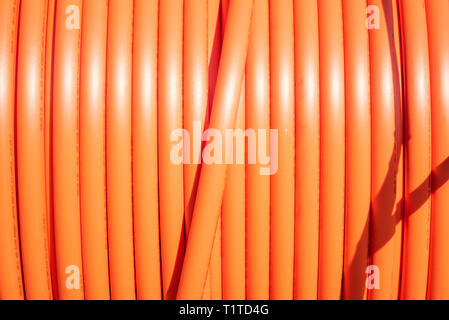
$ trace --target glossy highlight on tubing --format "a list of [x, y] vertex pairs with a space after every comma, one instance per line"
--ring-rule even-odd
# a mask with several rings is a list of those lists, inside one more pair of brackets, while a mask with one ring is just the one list
[[140, 0], [134, 2], [133, 77], [133, 106], [132, 119], [133, 141], [133, 194], [134, 228], [135, 262], [137, 299], [161, 300], [160, 250], [159, 235], [159, 219], [157, 157], [157, 56], [158, 0]]
[[405, 76], [404, 113], [405, 135], [405, 183], [404, 188], [405, 200], [402, 269], [401, 299], [426, 299], [428, 273], [430, 230], [431, 203], [431, 109], [429, 59], [427, 25], [427, 20], [424, 1], [400, 0], [399, 4], [403, 38], [403, 67]]
[[106, 300], [110, 298], [107, 238], [106, 196], [105, 121], [106, 103], [105, 96], [106, 78], [105, 74], [106, 64], [107, 21], [108, 5], [107, 1], [88, 1], [83, 4], [81, 44], [80, 107], [80, 178], [81, 228], [85, 294], [85, 298], [89, 300]]
[[53, 131], [52, 150], [53, 154], [54, 220], [57, 277], [59, 298], [63, 300], [84, 300], [81, 232], [80, 191], [79, 178], [79, 102], [80, 54], [81, 34], [79, 29], [67, 29], [66, 24], [66, 6], [74, 4], [81, 10], [83, 1], [62, 0], [57, 2], [56, 8], [53, 98], [53, 117], [52, 125]]
[[382, 285], [378, 290], [368, 290], [368, 298], [372, 300], [395, 300], [399, 298], [402, 239], [403, 207], [403, 158], [404, 154], [401, 61], [401, 55], [399, 27], [399, 15], [397, 3], [393, 2], [389, 6], [380, 0], [369, 0], [368, 5], [379, 6], [380, 10], [379, 30], [369, 30], [370, 50], [371, 116], [372, 138], [372, 153], [371, 200], [370, 246], [369, 250], [370, 263], [383, 271], [380, 275], [379, 280]]
[[0, 168], [1, 172], [0, 187], [0, 262], [0, 299], [20, 300], [24, 298], [18, 226], [17, 213], [17, 204], [14, 143], [15, 139], [14, 125], [15, 85], [15, 77], [17, 40], [19, 9], [19, 1], [14, 0], [0, 2], [0, 52], [0, 82], [3, 86], [0, 90]]
[[279, 130], [279, 171], [271, 177], [270, 185], [271, 207], [271, 234], [270, 257], [270, 299], [293, 299], [294, 259], [294, 223], [295, 159], [295, 143], [294, 58], [294, 25], [293, 2], [286, 0], [276, 1], [270, 0], [270, 61], [271, 83], [271, 108], [270, 112], [271, 122], [271, 128]]
[[[269, 298], [270, 266], [270, 177], [259, 175], [262, 164], [257, 163], [253, 165], [246, 164], [246, 226], [246, 298], [250, 300], [265, 300]], [[246, 128], [269, 129], [270, 125], [270, 64], [269, 59], [270, 55], [269, 48], [269, 0], [256, 0], [254, 4], [252, 22], [249, 37], [247, 64], [245, 73], [246, 123]], [[270, 138], [266, 137], [266, 150], [270, 150]]]
[[174, 164], [170, 159], [170, 150], [174, 144], [170, 138], [172, 131], [182, 127], [183, 112], [182, 108], [183, 38], [183, 15], [184, 5], [182, 0], [168, 0], [160, 2], [159, 14], [158, 95], [158, 148], [159, 170], [159, 194], [160, 216], [161, 251], [162, 282], [164, 299], [175, 299], [184, 255], [185, 240], [184, 211], [183, 168], [182, 164]]
[[27, 299], [52, 299], [48, 238], [48, 229], [45, 181], [45, 160], [44, 125], [43, 121], [44, 113], [44, 70], [42, 66], [45, 60], [45, 44], [47, 5], [45, 0], [38, 1], [22, 1], [20, 8], [20, 18], [17, 60], [17, 111], [16, 131], [18, 206], [21, 248], [25, 286], [25, 292]]
[[319, 238], [319, 213], [320, 161], [320, 105], [319, 60], [318, 1], [304, 0], [295, 0], [294, 4], [295, 26], [295, 108], [296, 115], [295, 122], [295, 207], [295, 254], [294, 267], [294, 299], [317, 299]]
[[132, 181], [132, 41], [133, 19], [133, 1], [113, 0], [109, 2], [107, 51], [106, 126], [106, 165], [108, 232], [111, 299], [132, 300], [136, 298], [135, 281], [133, 226]]
[[320, 212], [319, 247], [318, 299], [331, 300], [340, 299], [342, 282], [343, 264], [344, 236], [345, 210], [345, 94], [343, 22], [342, 2], [333, 0], [322, 0], [318, 2], [320, 58], [320, 174]]
[[343, 17], [345, 57], [345, 100], [346, 108], [345, 115], [346, 126], [345, 193], [345, 237], [343, 279], [343, 298], [348, 300], [355, 299], [367, 299], [367, 291], [365, 271], [368, 265], [369, 239], [369, 224], [371, 184], [371, 120], [369, 46], [369, 30], [363, 27], [366, 21], [366, 10], [367, 4], [366, 0], [343, 0]]

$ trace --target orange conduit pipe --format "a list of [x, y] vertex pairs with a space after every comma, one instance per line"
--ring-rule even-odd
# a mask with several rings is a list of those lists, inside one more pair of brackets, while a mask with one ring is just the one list
[[340, 299], [343, 267], [343, 255], [345, 200], [345, 91], [343, 33], [342, 1], [330, 0], [320, 0], [318, 4], [319, 22], [320, 66], [320, 126], [320, 212], [318, 299]]
[[54, 222], [53, 199], [52, 155], [52, 117], [51, 119], [53, 105], [52, 104], [52, 97], [53, 93], [52, 89], [53, 79], [54, 30], [55, 19], [56, 1], [54, 0], [48, 0], [47, 16], [46, 43], [45, 74], [45, 94], [44, 117], [44, 132], [45, 140], [44, 144], [45, 152], [45, 168], [46, 190], [46, 199], [48, 231], [48, 241], [50, 261], [50, 265], [52, 284], [53, 298], [58, 299], [58, 292], [56, 260], [55, 242], [54, 235]]
[[183, 168], [182, 163], [174, 163], [171, 158], [172, 149], [178, 141], [173, 141], [172, 133], [176, 130], [182, 128], [182, 97], [183, 33], [183, 1], [177, 0], [160, 1], [159, 18], [158, 93], [158, 130], [159, 186], [161, 249], [161, 260], [164, 299], [175, 299], [183, 260], [185, 243], [184, 214]]
[[[402, 98], [401, 56], [398, 14], [398, 7], [395, 1], [389, 4], [381, 0], [369, 0], [368, 4], [372, 10], [379, 8], [379, 22], [378, 29], [370, 29], [369, 34], [370, 46], [371, 102], [372, 154], [370, 239], [370, 264], [378, 269], [369, 270], [371, 276], [376, 272], [379, 276], [379, 289], [367, 291], [370, 300], [396, 300], [399, 296], [399, 290], [402, 238], [403, 202], [403, 159], [404, 155], [403, 136], [403, 121]], [[375, 287], [376, 282], [370, 282], [371, 286]]]
[[368, 265], [369, 239], [369, 224], [371, 185], [371, 119], [370, 86], [369, 45], [368, 29], [365, 27], [367, 0], [343, 0], [343, 15], [345, 58], [346, 132], [346, 156], [345, 225], [343, 298], [349, 300], [360, 299], [367, 299], [367, 288], [365, 282], [366, 278], [365, 271]]
[[87, 1], [83, 4], [81, 32], [81, 40], [80, 115], [80, 181], [81, 223], [85, 298], [91, 300], [106, 300], [110, 298], [107, 240], [106, 194], [105, 123], [105, 105], [107, 26], [108, 4], [107, 0]]
[[[55, 240], [59, 298], [65, 300], [84, 299], [82, 254], [81, 245], [79, 169], [79, 90], [80, 68], [80, 37], [79, 20], [82, 9], [83, 1], [75, 1], [63, 0], [57, 2], [56, 11], [55, 34], [53, 102], [53, 168], [54, 190], [54, 218]], [[67, 12], [72, 12], [73, 20], [68, 20]]]
[[[203, 291], [203, 299], [208, 300], [221, 300], [223, 297], [223, 292], [222, 281], [223, 275], [226, 271], [226, 266], [222, 266], [222, 258], [225, 254], [225, 249], [222, 245], [222, 211], [217, 224], [209, 266], [206, 279], [205, 287]], [[215, 79], [211, 79], [210, 85], [216, 85], [216, 75], [217, 67], [213, 65], [215, 57], [215, 51], [218, 49], [214, 43], [218, 35], [223, 36], [224, 32], [226, 18], [229, 5], [229, 0], [225, 0], [217, 1], [216, 0], [208, 2], [208, 53], [210, 61], [209, 71], [211, 72], [210, 76], [215, 78]], [[220, 24], [215, 25], [216, 36], [212, 39], [212, 34], [214, 26], [213, 20], [215, 19], [217, 11]], [[210, 110], [205, 116], [210, 119]], [[215, 88], [209, 88], [211, 92]], [[226, 237], [223, 241], [230, 238]]]
[[[225, 161], [232, 163], [227, 166], [225, 186], [223, 197], [221, 212], [221, 226], [222, 248], [221, 252], [222, 258], [223, 299], [228, 300], [243, 300], [246, 298], [245, 289], [245, 266], [245, 164], [245, 137], [244, 139], [246, 113], [245, 108], [245, 76], [243, 76], [242, 85], [235, 126], [229, 129], [235, 129], [232, 136], [226, 137], [225, 138], [233, 141], [232, 148], [225, 144]], [[222, 28], [224, 34], [229, 6], [229, 1], [222, 1]], [[211, 266], [213, 266], [212, 262], [217, 260], [216, 241], [215, 240], [211, 261]], [[220, 220], [216, 230], [220, 232]], [[221, 234], [217, 231], [216, 238]], [[239, 156], [244, 158], [239, 160]]]
[[[254, 165], [247, 161], [246, 170], [246, 298], [250, 300], [269, 300], [270, 234], [270, 175], [261, 175], [261, 170], [266, 169], [271, 163], [261, 163], [259, 157]], [[269, 156], [270, 148], [270, 75], [269, 26], [269, 0], [255, 0], [249, 41], [247, 62], [245, 75], [246, 93], [246, 128], [252, 128], [256, 131], [265, 130], [264, 136], [257, 137], [257, 153], [265, 151], [264, 157]], [[266, 138], [265, 143], [261, 139]]]
[[184, 163], [184, 188], [185, 226], [187, 235], [190, 226], [201, 166], [202, 146], [202, 139], [208, 106], [208, 21], [208, 0], [186, 0], [184, 3], [184, 53], [183, 74], [184, 76], [183, 91], [189, 94], [184, 95], [183, 110], [184, 129], [189, 133], [184, 142], [185, 165]]
[[0, 84], [0, 138], [0, 262], [0, 300], [23, 300], [24, 296], [18, 226], [17, 212], [15, 145], [15, 132], [14, 128], [15, 112], [15, 91], [17, 36], [18, 28], [19, 6], [19, 0], [0, 1]]
[[[208, 108], [206, 112], [205, 128], [209, 125], [210, 117], [210, 111], [215, 90], [216, 83], [221, 50], [222, 24], [222, 12], [226, 3], [219, 0], [208, 0], [207, 8], [208, 10], [208, 52], [209, 70], [208, 79], [209, 83], [208, 98]], [[216, 299], [218, 295], [222, 293], [217, 291], [222, 289], [220, 283], [214, 287], [214, 291], [212, 292], [211, 281], [213, 276], [216, 285], [217, 283], [216, 279], [221, 275], [221, 246], [218, 242], [221, 238], [220, 217], [217, 227], [217, 232], [214, 240], [213, 251], [202, 298], [206, 300]], [[211, 276], [211, 269], [214, 268], [213, 274]], [[198, 181], [196, 187], [196, 193], [198, 186]], [[197, 178], [199, 182], [199, 174]], [[212, 293], [214, 293], [214, 297], [212, 297]]]
[[[222, 277], [222, 257], [223, 253], [222, 242], [222, 224], [221, 215], [220, 213], [216, 229], [208, 271], [205, 286], [203, 293], [203, 299], [217, 300], [221, 300], [223, 296]], [[210, 65], [209, 69], [211, 77], [215, 77], [215, 79], [211, 79], [210, 85], [216, 85], [216, 78], [217, 66], [214, 66], [215, 53], [218, 48], [213, 43], [219, 34], [223, 33], [229, 0], [221, 0], [221, 7], [220, 2], [215, 0], [208, 3], [208, 53], [210, 61]], [[216, 36], [212, 39], [212, 34], [214, 26], [213, 20], [216, 18], [216, 13], [218, 13], [220, 24], [215, 25]], [[206, 118], [210, 118], [210, 114], [206, 114]], [[214, 88], [210, 88], [210, 92], [214, 90]]]
[[405, 190], [404, 239], [402, 259], [401, 299], [425, 299], [427, 290], [430, 230], [431, 198], [431, 135], [429, 59], [426, 13], [424, 0], [399, 0], [402, 31], [405, 91], [404, 109], [405, 113]]
[[52, 299], [52, 292], [49, 259], [45, 182], [44, 125], [43, 121], [44, 113], [44, 72], [42, 66], [45, 60], [45, 43], [47, 8], [45, 0], [35, 1], [26, 0], [21, 2], [20, 13], [17, 76], [17, 141], [18, 201], [23, 271], [25, 283], [25, 292], [27, 299]]
[[[215, 232], [218, 220], [220, 203], [222, 199], [225, 182], [226, 164], [215, 164], [202, 167], [197, 197], [187, 244], [177, 297], [179, 299], [200, 299], [202, 293], [214, 240]], [[236, 120], [242, 80], [245, 65], [253, 0], [248, 1], [231, 1], [229, 8], [220, 64], [216, 88], [210, 121], [210, 127], [215, 129], [223, 136], [226, 128], [233, 128]], [[215, 185], [214, 189], [210, 189], [209, 185]], [[223, 156], [219, 161], [223, 161]]]
[[217, 222], [216, 233], [214, 240], [210, 261], [209, 267], [210, 295], [210, 300], [223, 300], [222, 273], [222, 253], [221, 220]]
[[[202, 139], [204, 130], [207, 125], [208, 101], [208, 90], [209, 84], [208, 80], [209, 64], [209, 21], [208, 1], [204, 0], [196, 1], [189, 0], [184, 2], [184, 53], [183, 72], [184, 76], [183, 91], [192, 93], [184, 95], [183, 118], [185, 134], [187, 135], [183, 145], [184, 157], [184, 167], [183, 171], [184, 185], [184, 205], [185, 225], [186, 235], [188, 235], [193, 212], [202, 160]], [[207, 290], [205, 299], [210, 299], [210, 277]]]
[[319, 236], [319, 207], [320, 167], [320, 99], [319, 68], [319, 41], [318, 18], [318, 0], [294, 0], [295, 22], [295, 56], [296, 132], [295, 168], [296, 172], [295, 185], [295, 253], [294, 298], [300, 300], [304, 299], [313, 300], [317, 299]]
[[110, 0], [108, 16], [107, 67], [106, 123], [107, 199], [109, 259], [111, 298], [115, 300], [132, 300], [136, 299], [135, 284], [134, 257], [133, 222], [132, 189], [132, 114], [131, 110], [132, 102], [132, 39], [133, 17], [133, 1], [127, 0]]
[[271, 119], [271, 129], [278, 130], [278, 171], [271, 176], [270, 186], [271, 206], [271, 235], [270, 258], [270, 298], [276, 300], [291, 300], [293, 296], [294, 258], [295, 183], [295, 103], [294, 54], [294, 23], [293, 2], [286, 0], [276, 1], [270, 0], [270, 49], [271, 105], [270, 115]]
[[208, 92], [208, 104], [206, 114], [205, 127], [209, 127], [210, 117], [210, 113], [212, 106], [215, 90], [221, 53], [222, 35], [222, 0], [208, 0], [207, 6], [208, 18], [207, 16], [208, 24], [208, 32], [207, 36], [208, 48], [208, 85], [209, 83]]
[[426, 10], [427, 14], [430, 60], [431, 101], [432, 149], [432, 207], [429, 275], [427, 297], [431, 299], [449, 299], [449, 277], [444, 271], [449, 261], [449, 253], [447, 246], [449, 239], [448, 233], [449, 221], [448, 215], [449, 209], [449, 184], [447, 180], [449, 176], [449, 148], [447, 141], [449, 134], [449, 98], [447, 94], [449, 79], [449, 2], [438, 0], [434, 1], [426, 1]]
[[159, 222], [158, 186], [157, 129], [157, 61], [158, 17], [158, 0], [136, 0], [134, 4], [134, 36], [133, 59], [133, 110], [132, 114], [133, 146], [133, 191], [135, 258], [137, 298], [143, 300], [160, 300], [162, 296], [161, 287], [160, 261]]
[[[206, 118], [208, 111], [208, 97], [206, 93], [208, 92], [208, 48], [209, 44], [208, 15], [208, 1], [203, 0], [199, 1], [184, 1], [184, 25], [183, 72], [184, 76], [183, 87], [184, 92], [189, 92], [193, 93], [184, 96], [183, 119], [185, 134], [185, 138], [183, 146], [183, 152], [184, 166], [183, 170], [184, 188], [184, 205], [185, 225], [186, 235], [188, 235], [197, 191], [202, 158], [202, 140], [203, 134], [206, 124]], [[210, 279], [208, 280], [207, 296], [202, 298], [210, 300]]]
[[[222, 242], [222, 248], [221, 252], [222, 258], [223, 299], [228, 300], [242, 300], [246, 299], [245, 288], [246, 277], [245, 270], [245, 198], [245, 167], [244, 162], [239, 164], [238, 155], [244, 156], [245, 141], [244, 137], [245, 133], [245, 81], [243, 80], [235, 128], [235, 136], [231, 137], [234, 143], [232, 148], [228, 148], [233, 152], [232, 164], [229, 164], [227, 169], [225, 186], [223, 197], [221, 226]], [[215, 251], [216, 242], [214, 242], [214, 249]], [[217, 225], [217, 230], [221, 225]], [[214, 260], [214, 251], [212, 258]]]
[[449, 81], [449, 4], [447, 0], [163, 0], [2, 0], [0, 10], [0, 299], [103, 299], [206, 299], [264, 300], [269, 299], [449, 299], [449, 278], [446, 274], [449, 181], [449, 97], [446, 93]]

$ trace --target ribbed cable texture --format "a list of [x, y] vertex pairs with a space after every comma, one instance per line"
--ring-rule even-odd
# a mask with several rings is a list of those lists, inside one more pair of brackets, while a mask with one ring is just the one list
[[246, 300], [346, 300], [449, 299], [449, 142], [449, 0], [0, 0], [0, 300]]

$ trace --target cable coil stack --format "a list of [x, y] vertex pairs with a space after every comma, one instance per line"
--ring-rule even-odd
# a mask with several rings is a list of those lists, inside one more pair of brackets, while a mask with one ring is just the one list
[[0, 300], [111, 300], [258, 300], [449, 299], [449, 162], [449, 0], [0, 0]]

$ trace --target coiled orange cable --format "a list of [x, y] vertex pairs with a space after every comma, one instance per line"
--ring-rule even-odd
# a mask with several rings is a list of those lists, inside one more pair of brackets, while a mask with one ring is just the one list
[[[82, 8], [83, 1], [74, 1], [64, 0], [57, 2], [56, 11], [53, 98], [53, 165], [54, 197], [54, 221], [57, 264], [58, 290], [60, 299], [84, 299], [83, 280], [83, 272], [81, 242], [79, 167], [79, 90], [80, 68], [80, 37], [79, 20]], [[74, 16], [68, 16], [67, 12], [71, 12]]]
[[52, 299], [52, 292], [49, 259], [48, 232], [45, 179], [44, 84], [45, 75], [44, 71], [47, 4], [44, 0], [34, 1], [26, 0], [21, 3], [20, 16], [17, 75], [17, 146], [18, 196], [21, 244], [26, 299]]
[[427, 295], [428, 299], [449, 299], [449, 277], [444, 271], [449, 259], [449, 252], [446, 247], [449, 242], [448, 231], [449, 221], [447, 213], [449, 209], [449, 184], [444, 182], [449, 178], [449, 147], [446, 140], [449, 135], [449, 97], [447, 93], [449, 81], [449, 71], [448, 67], [449, 59], [449, 2], [438, 0], [436, 1], [426, 1], [426, 10], [427, 14], [430, 63], [431, 100], [432, 150], [432, 207], [429, 272]]
[[318, 299], [340, 299], [343, 267], [343, 260], [345, 185], [345, 106], [343, 26], [342, 5], [341, 1], [327, 0], [318, 1], [320, 57], [320, 126], [320, 212], [318, 295]]
[[134, 36], [133, 59], [133, 109], [132, 113], [133, 147], [133, 195], [135, 254], [137, 298], [141, 299], [160, 300], [162, 296], [161, 287], [160, 261], [159, 224], [157, 137], [157, 61], [158, 1], [139, 0], [134, 2]]
[[[219, 220], [211, 259], [211, 266], [213, 266], [213, 262], [218, 260], [217, 257], [220, 253], [217, 242], [217, 238], [221, 236], [222, 239], [221, 244], [222, 267], [223, 271], [222, 277], [223, 281], [223, 298], [226, 300], [245, 300], [245, 195], [245, 156], [243, 135], [245, 134], [245, 121], [246, 117], [245, 104], [245, 76], [243, 76], [242, 85], [236, 121], [232, 137], [224, 137], [233, 141], [232, 149], [225, 144], [225, 161], [230, 159], [232, 164], [227, 165], [225, 186], [222, 203], [221, 214], [221, 220]], [[229, 1], [225, 0], [222, 3], [222, 28], [224, 34], [229, 6]], [[226, 152], [233, 153], [228, 155], [228, 159]], [[241, 155], [243, 159], [238, 159]], [[213, 288], [217, 284], [212, 284]]]
[[405, 191], [404, 236], [402, 264], [401, 299], [425, 299], [427, 290], [430, 232], [431, 196], [431, 130], [429, 60], [427, 26], [425, 4], [424, 0], [400, 0], [400, 13], [402, 30], [405, 91], [404, 111], [405, 135]]
[[296, 116], [295, 185], [295, 258], [294, 299], [317, 299], [318, 270], [319, 230], [320, 145], [320, 104], [319, 59], [318, 0], [296, 0], [294, 4], [295, 16], [295, 52]]
[[294, 261], [294, 244], [295, 168], [295, 105], [294, 96], [295, 92], [294, 67], [294, 23], [293, 2], [286, 0], [278, 1], [270, 0], [270, 46], [271, 108], [270, 112], [271, 120], [271, 129], [278, 130], [278, 171], [271, 176], [270, 186], [271, 190], [271, 235], [270, 258], [270, 299], [292, 300], [293, 295]]
[[185, 244], [184, 213], [183, 168], [182, 163], [175, 163], [171, 161], [171, 155], [172, 147], [176, 145], [179, 141], [173, 141], [172, 132], [182, 127], [182, 87], [183, 39], [183, 1], [177, 0], [160, 1], [159, 18], [159, 25], [158, 110], [158, 133], [159, 181], [159, 187], [161, 242], [161, 259], [164, 299], [175, 299], [181, 270]]
[[[271, 163], [262, 163], [258, 157], [255, 164], [250, 164], [247, 160], [246, 171], [246, 298], [252, 300], [269, 300], [270, 240], [270, 175], [261, 175], [261, 170], [266, 169]], [[270, 155], [270, 96], [270, 66], [269, 61], [270, 57], [269, 44], [269, 0], [255, 0], [249, 41], [247, 62], [245, 75], [246, 79], [246, 127], [255, 129], [255, 134], [259, 130], [267, 130], [257, 137], [257, 152], [265, 151], [265, 158]], [[263, 144], [263, 138], [265, 138], [265, 144]]]
[[374, 10], [379, 7], [379, 28], [369, 30], [370, 50], [372, 143], [371, 225], [370, 230], [370, 263], [381, 271], [379, 275], [380, 288], [368, 292], [369, 299], [377, 300], [381, 299], [396, 300], [399, 296], [399, 288], [402, 240], [403, 200], [403, 158], [404, 154], [403, 137], [402, 83], [401, 70], [401, 54], [397, 4], [393, 1], [390, 6], [381, 0], [369, 0], [368, 5], [374, 6]]
[[58, 299], [57, 269], [56, 264], [56, 257], [54, 233], [54, 221], [53, 198], [52, 156], [52, 113], [53, 77], [54, 32], [55, 22], [56, 0], [48, 0], [47, 17], [46, 47], [45, 70], [45, 104], [44, 109], [45, 161], [46, 196], [47, 200], [47, 212], [49, 248], [51, 275], [52, 280], [53, 298]]
[[106, 0], [99, 1], [87, 1], [83, 4], [81, 46], [80, 108], [80, 183], [81, 223], [85, 298], [91, 300], [106, 300], [110, 298], [107, 240], [106, 190], [106, 166], [105, 149], [106, 145], [105, 128], [105, 115], [106, 101], [105, 97], [106, 75], [107, 21], [108, 4]]
[[[208, 78], [209, 82], [208, 99], [208, 108], [206, 112], [205, 128], [209, 125], [210, 117], [210, 111], [214, 95], [221, 51], [222, 25], [222, 12], [225, 10], [226, 2], [219, 0], [208, 0], [207, 8], [208, 14], [208, 35], [207, 39], [208, 45], [208, 50], [209, 72]], [[208, 271], [205, 286], [203, 292], [203, 300], [211, 300], [214, 292], [214, 298], [223, 293], [218, 291], [221, 290], [221, 283], [217, 283], [218, 276], [221, 276], [221, 247], [218, 242], [221, 241], [221, 223], [219, 218], [215, 236], [211, 260]], [[214, 278], [216, 286], [212, 289], [212, 278]], [[211, 269], [214, 269], [212, 276], [211, 274]], [[199, 174], [197, 178], [199, 179]]]
[[133, 226], [132, 183], [132, 96], [132, 41], [133, 19], [133, 1], [127, 0], [110, 0], [108, 18], [107, 73], [106, 137], [107, 199], [109, 256], [111, 295], [112, 299], [129, 300], [136, 299], [135, 282]]
[[369, 220], [371, 196], [371, 118], [370, 85], [369, 44], [368, 28], [365, 29], [367, 0], [343, 0], [343, 15], [345, 58], [346, 135], [345, 206], [345, 229], [343, 289], [343, 298], [348, 300], [355, 299], [367, 299], [366, 275], [365, 271], [368, 265], [369, 239]]
[[0, 300], [22, 300], [24, 296], [22, 280], [22, 268], [21, 264], [16, 200], [15, 137], [14, 123], [15, 119], [15, 79], [17, 40], [19, 9], [19, 0], [0, 1], [0, 84], [0, 138], [0, 262]]

